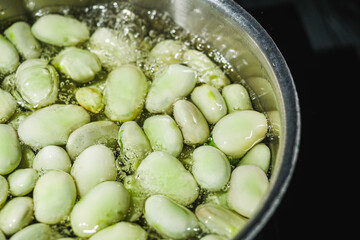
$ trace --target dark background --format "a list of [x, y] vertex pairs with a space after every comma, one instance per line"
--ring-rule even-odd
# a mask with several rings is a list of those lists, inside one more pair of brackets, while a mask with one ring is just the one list
[[256, 239], [259, 240], [320, 239], [359, 239], [358, 228], [359, 228], [358, 209], [359, 201], [355, 198], [360, 190], [358, 176], [359, 147], [358, 138], [360, 118], [358, 107], [359, 102], [360, 78], [359, 74], [360, 66], [360, 1], [349, 0], [235, 0], [261, 24], [273, 39], [283, 55], [291, 71], [299, 97], [301, 112], [301, 144], [297, 163], [294, 174], [287, 191], [275, 213]]

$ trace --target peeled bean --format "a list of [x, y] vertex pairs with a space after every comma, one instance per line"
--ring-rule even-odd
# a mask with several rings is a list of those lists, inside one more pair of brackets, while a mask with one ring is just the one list
[[241, 231], [246, 224], [247, 220], [239, 215], [223, 207], [211, 204], [203, 204], [196, 207], [195, 213], [197, 217], [206, 227], [209, 232], [218, 234], [232, 239]]
[[100, 91], [95, 88], [91, 87], [83, 87], [77, 90], [75, 95], [76, 99], [81, 106], [87, 110], [93, 113], [98, 113], [102, 111], [104, 107], [104, 99]]
[[20, 94], [23, 99], [29, 104], [31, 108], [38, 108], [52, 104], [56, 101], [59, 85], [59, 78], [58, 74], [53, 66], [48, 64], [47, 60], [41, 59], [29, 59], [22, 63], [18, 68], [16, 72], [15, 79], [16, 89]]
[[33, 189], [38, 178], [38, 175], [36, 170], [31, 168], [26, 168], [28, 169], [20, 169], [16, 170], [9, 175], [8, 178], [9, 185], [10, 189], [10, 193], [14, 196], [23, 196], [31, 192]]
[[86, 50], [74, 47], [68, 47], [60, 52], [52, 61], [52, 64], [61, 72], [69, 77], [73, 80], [77, 82], [84, 83], [88, 82], [94, 79], [95, 75], [101, 70], [101, 65], [100, 61], [96, 55]]
[[68, 153], [71, 159], [75, 159], [79, 154], [87, 148], [93, 145], [100, 144], [110, 147], [116, 146], [116, 142], [118, 138], [118, 134], [119, 128], [116, 124], [110, 121], [97, 121], [95, 122], [87, 123], [74, 131], [70, 135], [67, 142], [66, 147]]
[[66, 143], [70, 134], [76, 129], [91, 121], [90, 120], [90, 115], [82, 108], [75, 105], [69, 105], [55, 104], [36, 111], [20, 123], [18, 130], [19, 138], [26, 144], [35, 148], [41, 148], [50, 145], [62, 145]]
[[69, 157], [66, 151], [62, 148], [58, 146], [54, 146], [50, 145], [41, 149], [37, 154], [34, 159], [33, 164], [33, 168], [40, 171], [43, 170], [61, 170], [65, 172], [69, 173], [71, 168], [71, 162]]
[[147, 197], [135, 176], [136, 175], [129, 175], [125, 177], [124, 182], [124, 187], [126, 188], [130, 195], [131, 201], [130, 200], [130, 205], [126, 219], [128, 221], [133, 222], [139, 220], [143, 212], [144, 206], [145, 201]]
[[250, 149], [257, 143], [261, 141], [266, 137], [267, 129], [267, 120], [264, 114], [251, 110], [246, 110], [242, 111], [237, 111], [233, 113], [227, 115], [220, 120], [214, 127], [212, 134], [214, 142], [219, 149], [227, 155], [233, 158], [240, 158]]
[[195, 72], [191, 69], [187, 67], [182, 65], [174, 64], [175, 65], [170, 65], [160, 74], [156, 75], [149, 90], [146, 100], [145, 106], [148, 111], [152, 113], [158, 113], [171, 112], [173, 103], [177, 100], [182, 98], [186, 96], [192, 91], [195, 86], [196, 82]]
[[37, 58], [40, 56], [41, 52], [41, 46], [39, 43], [32, 34], [30, 25], [28, 23], [20, 21], [13, 24], [8, 28], [4, 31], [5, 36], [14, 44], [21, 56], [25, 58], [26, 59]]
[[156, 62], [158, 64], [180, 64], [182, 61], [182, 57], [184, 50], [185, 52], [186, 47], [181, 41], [169, 40], [165, 40], [156, 44], [153, 49], [149, 52], [148, 60], [152, 62]]
[[223, 88], [222, 93], [223, 96], [225, 100], [227, 107], [229, 113], [231, 113], [238, 110], [253, 110], [251, 100], [247, 91], [242, 85], [238, 84], [232, 84]]
[[230, 164], [224, 153], [215, 148], [211, 146], [202, 146], [195, 149], [193, 153], [193, 161], [192, 172], [198, 184], [203, 188], [207, 189], [211, 191], [216, 191], [220, 190], [225, 187], [230, 178], [231, 171]]
[[119, 121], [123, 122], [133, 120], [137, 118], [142, 111], [146, 95], [148, 88], [148, 83], [146, 78], [142, 71], [138, 67], [131, 65], [125, 65], [121, 67], [116, 69], [109, 73], [108, 77], [106, 81], [106, 86], [104, 91], [105, 107], [105, 113], [107, 117], [114, 121]]
[[98, 28], [91, 37], [89, 41], [89, 49], [92, 53], [96, 54], [105, 68], [110, 71], [125, 64], [131, 63], [135, 63], [139, 56], [139, 53], [136, 48], [136, 45], [130, 43], [126, 41], [120, 36], [121, 32], [118, 32], [112, 29], [106, 28]]
[[200, 240], [225, 240], [227, 239], [219, 235], [214, 234], [210, 234], [208, 235], [207, 235], [201, 238]]
[[32, 26], [31, 30], [34, 36], [41, 41], [46, 43], [55, 45], [60, 46], [73, 46], [79, 43], [86, 41], [89, 37], [89, 31], [86, 25], [77, 20], [73, 18], [56, 14], [48, 14], [39, 18]]
[[0, 229], [0, 240], [6, 240], [5, 236]]
[[21, 148], [19, 140], [16, 132], [11, 126], [3, 124], [0, 124], [0, 175], [5, 175], [11, 173], [19, 164], [21, 160]]
[[199, 77], [200, 81], [211, 85], [218, 89], [230, 84], [230, 81], [217, 65], [213, 62], [203, 53], [192, 49], [190, 49], [185, 52], [183, 57], [185, 64], [199, 73]]
[[6, 203], [6, 205], [1, 209], [0, 214], [0, 228], [5, 235], [11, 235], [15, 233], [21, 229], [26, 226], [32, 221], [33, 217], [33, 200], [29, 197], [16, 197]]
[[160, 195], [155, 195], [150, 197], [146, 200], [145, 207], [145, 218], [148, 224], [154, 228], [159, 233], [164, 237], [168, 237], [174, 239], [186, 239], [190, 237], [195, 235], [200, 229], [195, 215], [191, 211], [184, 207], [176, 203], [172, 200], [167, 197]]
[[258, 144], [257, 144], [246, 153], [246, 154], [241, 160], [238, 165], [238, 166], [245, 165], [253, 165], [257, 166], [263, 170], [266, 173], [268, 169], [270, 164], [271, 154], [270, 150], [264, 143], [260, 143]]
[[108, 181], [97, 185], [93, 188], [75, 205], [71, 214], [71, 225], [74, 232], [77, 236], [87, 238], [99, 231], [107, 227], [124, 219], [127, 213], [130, 203], [130, 195], [120, 182]]
[[174, 117], [181, 130], [185, 143], [190, 145], [199, 144], [203, 143], [207, 141], [209, 136], [209, 128], [206, 120], [200, 111], [196, 107], [195, 105], [188, 101], [184, 100], [178, 100], [174, 105]]
[[47, 225], [42, 223], [36, 223], [31, 225], [30, 225], [21, 230], [12, 236], [9, 240], [50, 240], [52, 236], [52, 232], [51, 228]]
[[0, 47], [1, 51], [0, 58], [0, 76], [2, 75], [6, 75], [11, 73], [14, 72], [19, 64], [19, 56], [17, 51], [13, 45], [4, 37], [0, 34]]
[[5, 203], [7, 199], [9, 191], [9, 186], [7, 181], [4, 177], [0, 175], [0, 210]]
[[256, 166], [250, 165], [238, 166], [231, 174], [230, 187], [228, 193], [228, 205], [234, 210], [240, 214], [246, 217], [252, 217], [262, 201], [266, 193], [269, 186], [269, 182], [267, 177], [263, 170]]
[[194, 202], [197, 198], [199, 193], [199, 189], [196, 182], [191, 173], [186, 170], [180, 161], [168, 153], [162, 152], [153, 152], [143, 160], [138, 168], [136, 173], [139, 182], [142, 187], [151, 194], [161, 194], [173, 199], [178, 203], [186, 206]]
[[112, 181], [116, 180], [117, 172], [115, 164], [115, 157], [110, 149], [103, 145], [93, 145], [83, 151], [75, 160], [71, 170], [71, 174], [75, 180], [77, 185], [78, 193], [81, 197], [83, 196], [96, 185], [101, 182], [108, 181]]
[[38, 221], [43, 223], [54, 224], [60, 223], [65, 217], [69, 215], [75, 203], [76, 197], [76, 187], [74, 182], [72, 178], [69, 174], [59, 170], [53, 170], [46, 173], [38, 179], [33, 192], [34, 207], [35, 211], [35, 216]]
[[147, 232], [140, 227], [139, 225], [131, 223], [125, 222], [119, 222], [100, 231], [93, 235], [89, 240], [116, 240], [120, 239], [125, 240], [146, 240], [147, 238]]
[[136, 170], [141, 161], [150, 153], [152, 152], [152, 148], [148, 139], [139, 125], [134, 121], [128, 121], [121, 125], [119, 132], [119, 140], [118, 140], [121, 150], [120, 150], [124, 157], [125, 164], [130, 164], [130, 170]]
[[5, 91], [0, 88], [0, 107], [1, 105], [0, 112], [0, 123], [4, 123], [15, 113], [17, 105], [16, 101], [11, 94]]
[[174, 156], [174, 157], [178, 156], [181, 152], [183, 148], [183, 140], [181, 132], [175, 122], [170, 116], [166, 115], [157, 115], [149, 117], [145, 121], [143, 127], [146, 135], [150, 141], [153, 151], [161, 151], [166, 152]]
[[207, 84], [204, 84], [194, 89], [191, 95], [191, 99], [200, 110], [210, 124], [214, 124], [220, 120], [221, 118], [227, 114], [227, 109], [226, 104], [223, 98], [218, 90], [214, 87]]

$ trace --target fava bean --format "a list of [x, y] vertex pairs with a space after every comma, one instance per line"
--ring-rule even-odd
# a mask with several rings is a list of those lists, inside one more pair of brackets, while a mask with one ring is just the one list
[[23, 144], [22, 149], [22, 158], [20, 163], [18, 167], [18, 169], [31, 168], [33, 167], [33, 162], [35, 157], [35, 153], [33, 151], [29, 146], [24, 146]]
[[185, 66], [177, 64], [173, 64], [175, 65], [170, 65], [162, 72], [156, 75], [149, 90], [146, 100], [145, 106], [148, 111], [152, 113], [170, 113], [172, 110], [172, 106], [177, 100], [182, 98], [188, 95], [192, 91], [195, 86], [196, 82], [195, 72], [191, 69]]
[[6, 240], [5, 236], [0, 229], [0, 240]]
[[231, 113], [238, 110], [253, 110], [251, 100], [247, 91], [242, 85], [238, 84], [231, 84], [223, 88], [222, 93], [223, 96], [225, 100], [227, 107], [229, 113]]
[[270, 164], [270, 160], [271, 156], [270, 149], [263, 143], [258, 143], [246, 153], [246, 154], [241, 160], [238, 164], [238, 166], [245, 165], [253, 165], [257, 166], [262, 169], [265, 173], [267, 172]]
[[240, 214], [246, 217], [252, 217], [262, 201], [267, 191], [269, 186], [269, 182], [267, 177], [263, 170], [256, 166], [252, 165], [245, 165], [237, 167], [231, 174], [230, 187], [228, 193], [228, 205], [234, 210]]
[[100, 183], [90, 190], [74, 207], [71, 214], [71, 225], [74, 232], [77, 236], [86, 238], [90, 237], [100, 230], [120, 221], [125, 218], [130, 204], [130, 195], [120, 182], [110, 181]]
[[33, 192], [34, 207], [35, 211], [35, 216], [38, 221], [43, 223], [52, 224], [56, 224], [61, 222], [65, 217], [69, 215], [75, 203], [76, 197], [76, 187], [74, 182], [72, 178], [68, 173], [58, 170], [53, 170], [46, 173], [38, 179]]
[[190, 237], [195, 235], [200, 229], [195, 215], [191, 211], [184, 207], [176, 203], [172, 200], [167, 197], [160, 195], [155, 195], [148, 198], [145, 203], [145, 210], [144, 212], [145, 218], [148, 224], [164, 237], [168, 237], [172, 239], [186, 239]]
[[207, 235], [201, 238], [200, 240], [227, 240], [227, 239], [219, 235], [214, 234], [211, 234]]
[[166, 65], [175, 64], [180, 64], [182, 61], [182, 56], [186, 48], [186, 47], [181, 41], [171, 40], [164, 40], [156, 44], [150, 52], [148, 57], [148, 61], [152, 62], [156, 62], [158, 64], [168, 64]]
[[8, 236], [13, 234], [29, 224], [33, 219], [33, 200], [29, 197], [16, 197], [6, 203], [6, 205], [1, 209], [0, 214], [0, 229]]
[[93, 145], [102, 144], [110, 148], [116, 147], [116, 141], [117, 143], [119, 127], [114, 123], [110, 121], [96, 121], [94, 122], [88, 123], [80, 127], [70, 134], [66, 145], [66, 149], [71, 159], [74, 160], [82, 152], [87, 148]]
[[9, 186], [7, 181], [6, 178], [0, 175], [0, 209], [2, 208], [6, 201], [8, 196], [9, 190]]
[[174, 157], [178, 156], [181, 152], [183, 148], [183, 138], [180, 130], [173, 119], [167, 115], [155, 115], [146, 119], [143, 126], [145, 133], [149, 140], [151, 144], [152, 149], [155, 151], [161, 151], [166, 152], [174, 156]]
[[207, 84], [205, 84], [195, 88], [191, 94], [191, 99], [200, 110], [203, 114], [206, 119], [210, 124], [214, 124], [219, 121], [222, 117], [226, 115], [227, 111], [226, 103], [218, 90], [214, 87]]
[[137, 180], [135, 175], [129, 175], [125, 177], [124, 182], [124, 186], [129, 193], [131, 198], [130, 205], [126, 219], [128, 221], [133, 222], [139, 220], [139, 219], [143, 213], [144, 206], [147, 195], [144, 193], [144, 189], [140, 186], [139, 181]]
[[120, 239], [125, 240], [146, 240], [147, 238], [147, 232], [140, 227], [139, 225], [131, 223], [125, 222], [119, 222], [119, 223], [109, 226], [93, 235], [89, 240], [116, 240]]
[[141, 186], [145, 190], [152, 194], [162, 194], [174, 200], [178, 203], [186, 206], [194, 202], [197, 198], [199, 193], [199, 189], [196, 182], [191, 173], [187, 171], [179, 160], [167, 153], [158, 151], [150, 154], [141, 162], [136, 172], [136, 175]]
[[4, 123], [9, 120], [11, 116], [15, 113], [17, 105], [16, 101], [11, 94], [5, 91], [0, 88], [0, 107], [1, 105], [0, 112], [0, 123]]
[[39, 18], [32, 26], [31, 30], [34, 36], [41, 41], [46, 43], [51, 44], [58, 46], [73, 46], [81, 42], [86, 41], [89, 37], [89, 31], [86, 25], [75, 19], [70, 17], [56, 14], [48, 14]]
[[38, 180], [38, 175], [36, 170], [31, 168], [26, 168], [28, 169], [20, 169], [16, 170], [9, 175], [8, 178], [10, 193], [14, 196], [23, 196], [31, 192], [34, 188], [37, 178]]
[[60, 52], [52, 61], [52, 64], [61, 72], [73, 80], [77, 82], [84, 83], [88, 82], [94, 79], [95, 75], [101, 70], [101, 65], [100, 61], [97, 56], [90, 52], [86, 50], [74, 47], [68, 47]]
[[12, 42], [20, 54], [23, 58], [28, 59], [36, 58], [40, 57], [41, 51], [41, 47], [40, 43], [36, 40], [31, 31], [31, 28], [29, 24], [25, 22], [20, 21], [13, 24], [8, 28], [4, 31], [5, 36]]
[[209, 128], [206, 120], [202, 114], [195, 105], [188, 101], [184, 100], [178, 100], [174, 105], [174, 117], [181, 130], [184, 139], [184, 143], [190, 145], [199, 144], [203, 143], [207, 141], [209, 136]]
[[203, 204], [196, 207], [195, 213], [197, 217], [206, 227], [207, 231], [221, 235], [222, 235], [228, 238], [232, 238], [236, 236], [243, 228], [247, 222], [247, 220], [239, 215], [223, 207], [211, 204]]
[[139, 125], [134, 121], [128, 121], [121, 125], [119, 132], [119, 140], [118, 140], [121, 151], [125, 164], [129, 165], [130, 170], [135, 171], [140, 163], [146, 156], [152, 152], [152, 148], [148, 139]]
[[71, 174], [75, 180], [77, 187], [79, 196], [82, 197], [88, 192], [96, 185], [102, 182], [107, 181], [112, 181], [116, 180], [117, 172], [115, 164], [115, 159], [113, 154], [110, 149], [103, 145], [93, 145], [83, 151], [75, 160], [71, 170]]
[[245, 110], [243, 111], [237, 111], [227, 115], [223, 118], [214, 126], [212, 134], [214, 143], [219, 149], [230, 157], [235, 158], [240, 158], [250, 149], [257, 143], [261, 141], [265, 138], [267, 131], [267, 120], [264, 114], [251, 110]]
[[26, 144], [34, 148], [41, 148], [50, 145], [61, 145], [66, 144], [70, 134], [76, 129], [91, 121], [90, 120], [90, 115], [82, 108], [75, 105], [69, 105], [55, 104], [36, 111], [20, 123], [18, 130], [19, 138]]
[[9, 74], [15, 71], [19, 64], [19, 56], [17, 51], [13, 45], [4, 37], [0, 34], [0, 47], [1, 51], [0, 58], [0, 76]]
[[131, 65], [124, 65], [110, 72], [106, 81], [106, 86], [104, 91], [105, 107], [105, 113], [107, 117], [114, 121], [119, 121], [123, 122], [133, 120], [137, 118], [141, 112], [143, 108], [144, 103], [148, 88], [148, 83], [146, 78], [142, 71], [138, 67]]
[[0, 124], [0, 175], [5, 175], [10, 173], [20, 164], [21, 158], [21, 148], [16, 131], [10, 126], [4, 124]]
[[106, 28], [98, 28], [91, 37], [89, 41], [89, 50], [93, 53], [97, 55], [100, 60], [103, 67], [110, 71], [129, 63], [135, 63], [139, 57], [139, 53], [134, 45], [126, 41], [118, 35], [122, 34], [121, 33], [112, 29]]
[[231, 171], [230, 164], [227, 158], [224, 153], [217, 149], [211, 146], [202, 146], [195, 149], [193, 153], [193, 161], [192, 172], [197, 182], [201, 187], [206, 189], [210, 191], [216, 191], [220, 190], [225, 187], [230, 178]]
[[100, 91], [95, 88], [91, 87], [83, 87], [77, 90], [75, 95], [76, 99], [81, 106], [87, 110], [93, 113], [98, 113], [102, 111], [105, 105], [103, 96], [102, 95]]
[[26, 227], [13, 235], [9, 240], [50, 240], [52, 236], [52, 232], [51, 228], [47, 225], [42, 223], [36, 223]]
[[200, 82], [206, 83], [218, 89], [230, 84], [230, 80], [226, 76], [222, 70], [203, 53], [192, 49], [188, 49], [184, 54], [183, 58], [186, 65], [198, 72]]
[[58, 91], [59, 85], [59, 78], [58, 74], [53, 66], [48, 64], [47, 60], [41, 59], [30, 59], [23, 62], [18, 68], [15, 75], [15, 81], [16, 89], [20, 94], [22, 98], [30, 105], [30, 108], [38, 108], [46, 106], [51, 104], [55, 102], [57, 98]]
[[71, 168], [71, 162], [69, 157], [66, 151], [62, 148], [58, 146], [54, 146], [50, 145], [41, 149], [37, 154], [34, 159], [33, 164], [33, 168], [39, 171], [44, 170], [61, 170], [65, 172], [69, 173]]

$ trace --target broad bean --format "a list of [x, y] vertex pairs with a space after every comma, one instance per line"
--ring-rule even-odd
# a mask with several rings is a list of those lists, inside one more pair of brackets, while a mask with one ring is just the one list
[[241, 84], [231, 84], [229, 85], [224, 87], [222, 91], [222, 94], [225, 100], [227, 107], [229, 113], [231, 113], [238, 110], [251, 110], [253, 109], [252, 105], [251, 100], [247, 91]]
[[83, 87], [77, 90], [75, 95], [76, 99], [81, 106], [87, 110], [93, 113], [98, 113], [102, 111], [105, 105], [104, 100], [104, 99], [101, 92], [97, 89], [92, 87]]
[[38, 174], [36, 170], [31, 168], [26, 168], [28, 169], [18, 169], [13, 172], [8, 176], [8, 180], [10, 193], [14, 196], [23, 196], [31, 192], [34, 188], [36, 181], [38, 178]]
[[268, 147], [263, 143], [258, 143], [246, 153], [246, 154], [240, 161], [237, 166], [246, 165], [253, 165], [257, 166], [262, 169], [265, 173], [267, 172], [270, 164], [271, 154], [269, 147]]
[[30, 225], [19, 231], [12, 236], [9, 240], [50, 240], [52, 236], [52, 231], [49, 225], [41, 223], [37, 223]]
[[172, 40], [168, 39], [170, 40], [164, 40], [158, 43], [153, 47], [148, 56], [148, 61], [150, 62], [154, 62], [157, 64], [165, 64], [169, 65], [174, 64], [178, 64], [182, 63], [182, 56], [186, 48], [186, 46], [180, 41]]
[[18, 66], [19, 64], [19, 56], [17, 51], [13, 45], [4, 37], [0, 34], [0, 47], [1, 51], [0, 58], [0, 78], [2, 74], [3, 75], [6, 75], [14, 72]]
[[20, 164], [21, 158], [21, 148], [19, 140], [16, 132], [11, 126], [3, 124], [0, 124], [0, 175], [5, 175], [10, 173]]
[[50, 145], [41, 149], [37, 154], [34, 159], [33, 164], [33, 168], [39, 171], [44, 170], [61, 170], [65, 172], [69, 173], [71, 168], [71, 162], [69, 157], [66, 151], [62, 148], [58, 146], [54, 146]]
[[9, 190], [9, 186], [7, 181], [6, 178], [0, 175], [0, 209], [2, 208], [6, 201], [8, 196]]
[[15, 113], [17, 105], [16, 101], [13, 96], [9, 93], [5, 91], [0, 88], [0, 107], [1, 105], [0, 112], [0, 124], [3, 123], [7, 122], [14, 113]]
[[133, 223], [123, 222], [119, 222], [100, 231], [93, 235], [89, 240], [116, 240], [120, 239], [125, 240], [146, 240], [147, 238], [147, 232], [144, 230], [138, 225]]
[[106, 181], [112, 181], [116, 180], [117, 172], [115, 164], [115, 157], [110, 149], [103, 145], [93, 145], [86, 149], [76, 158], [71, 169], [71, 174], [76, 182], [78, 193], [80, 197], [84, 196], [88, 192], [95, 186], [100, 183]]

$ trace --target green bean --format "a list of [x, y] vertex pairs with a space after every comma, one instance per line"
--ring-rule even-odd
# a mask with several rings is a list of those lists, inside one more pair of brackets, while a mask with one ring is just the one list
[[79, 43], [86, 41], [89, 37], [89, 31], [86, 25], [77, 20], [73, 18], [56, 14], [49, 14], [41, 17], [33, 24], [31, 30], [34, 36], [41, 41], [46, 43], [51, 44], [58, 46], [73, 46]]
[[20, 54], [23, 58], [28, 59], [36, 58], [40, 57], [41, 51], [41, 47], [40, 43], [36, 40], [31, 31], [31, 28], [29, 24], [25, 22], [20, 21], [13, 24], [8, 28], [4, 31], [5, 36], [12, 42], [17, 49]]

